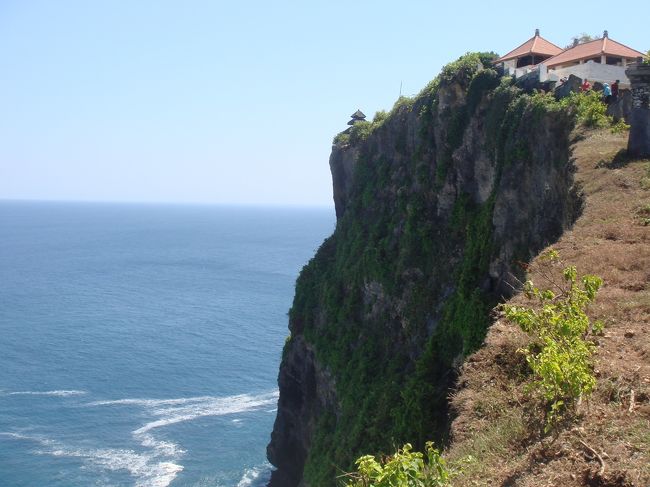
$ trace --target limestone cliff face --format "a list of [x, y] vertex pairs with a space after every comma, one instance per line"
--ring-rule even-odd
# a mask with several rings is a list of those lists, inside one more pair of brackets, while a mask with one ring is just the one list
[[447, 394], [463, 356], [480, 346], [489, 323], [489, 310], [503, 297], [511, 294], [514, 277], [521, 274], [520, 264], [555, 239], [575, 220], [581, 203], [573, 184], [569, 137], [573, 124], [571, 114], [549, 109], [542, 100], [525, 95], [489, 70], [482, 68], [480, 55], [459, 60], [413, 100], [402, 100], [383, 121], [355, 126], [350, 133], [338, 137], [330, 158], [338, 227], [300, 274], [290, 318], [291, 339], [286, 345], [279, 375], [280, 399], [268, 457], [276, 467], [270, 486], [281, 487], [334, 485], [337, 473], [349, 468], [359, 454], [393, 450], [393, 445], [408, 441], [420, 445], [426, 440], [444, 441], [448, 425]]

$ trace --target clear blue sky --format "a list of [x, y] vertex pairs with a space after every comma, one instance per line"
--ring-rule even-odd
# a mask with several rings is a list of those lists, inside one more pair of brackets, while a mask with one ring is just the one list
[[547, 39], [564, 46], [578, 33], [599, 34], [608, 28], [611, 37], [641, 51], [650, 48], [649, 25], [650, 7], [647, 1], [538, 3], [518, 2], [337, 0], [322, 1], [120, 0], [0, 0], [0, 199], [22, 199], [188, 202], [250, 204], [331, 205], [331, 181], [328, 164], [332, 136], [345, 127], [351, 113], [360, 107], [370, 118], [377, 110], [390, 108], [400, 93], [414, 94], [440, 71], [441, 66], [470, 50], [491, 50], [504, 53], [528, 39], [537, 27]]

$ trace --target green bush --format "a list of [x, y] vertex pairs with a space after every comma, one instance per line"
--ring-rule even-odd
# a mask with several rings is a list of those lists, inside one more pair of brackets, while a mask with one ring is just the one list
[[350, 136], [348, 132], [341, 132], [335, 136], [333, 140], [333, 144], [338, 145], [345, 145], [349, 143], [350, 141]]
[[362, 141], [366, 140], [368, 136], [369, 136], [373, 129], [373, 124], [368, 121], [357, 121], [352, 127], [349, 133], [350, 137], [350, 143], [355, 144]]
[[611, 129], [610, 129], [613, 134], [617, 134], [622, 133], [629, 131], [630, 127], [623, 119], [620, 119], [619, 121], [612, 124]]
[[551, 277], [550, 266], [559, 259], [556, 251], [549, 251], [542, 257], [545, 268], [544, 275], [553, 289], [542, 289], [535, 287], [532, 281], [526, 281], [523, 292], [527, 298], [537, 302], [537, 306], [530, 308], [513, 305], [503, 305], [507, 319], [519, 325], [522, 330], [532, 336], [535, 341], [527, 348], [522, 350], [535, 377], [533, 388], [541, 393], [548, 406], [546, 410], [546, 431], [551, 430], [569, 409], [578, 404], [583, 397], [591, 393], [595, 385], [595, 379], [592, 367], [593, 345], [587, 338], [590, 331], [597, 332], [603, 328], [598, 325], [592, 326], [585, 312], [586, 308], [595, 298], [598, 290], [602, 284], [602, 279], [592, 275], [586, 275], [581, 278], [581, 284], [577, 284], [577, 272], [575, 266], [569, 266], [563, 269], [563, 282], [557, 282]]
[[590, 128], [603, 128], [612, 125], [614, 119], [606, 114], [607, 107], [602, 101], [600, 93], [591, 90], [586, 92], [572, 93], [567, 97], [560, 101], [561, 106], [566, 107], [570, 107], [576, 110], [576, 115], [578, 123]]
[[438, 450], [434, 448], [431, 442], [426, 443], [426, 456], [419, 452], [412, 452], [412, 446], [407, 443], [392, 456], [379, 462], [373, 455], [366, 455], [359, 458], [355, 463], [358, 467], [358, 472], [343, 475], [349, 479], [346, 483], [346, 487], [438, 487], [448, 485], [450, 474], [445, 463]]
[[381, 110], [376, 112], [374, 117], [373, 120], [373, 124], [382, 124], [386, 118], [387, 118], [388, 114], [385, 110]]

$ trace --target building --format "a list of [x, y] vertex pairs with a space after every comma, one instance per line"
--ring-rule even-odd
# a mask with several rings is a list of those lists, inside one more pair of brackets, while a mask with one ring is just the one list
[[538, 28], [533, 37], [495, 62], [503, 67], [505, 73], [519, 77], [532, 72], [538, 72], [540, 81], [557, 81], [572, 74], [582, 79], [588, 79], [593, 82], [611, 83], [619, 79], [621, 87], [629, 87], [629, 81], [625, 73], [626, 66], [636, 61], [637, 57], [644, 57], [643, 53], [609, 38], [608, 31], [604, 31], [602, 38], [580, 44], [576, 42], [568, 48], [562, 49], [540, 36]]
[[356, 112], [351, 115], [351, 119], [348, 123], [348, 125], [353, 125], [358, 122], [365, 121], [366, 115], [358, 109]]
[[533, 37], [529, 39], [521, 45], [495, 61], [496, 64], [500, 64], [503, 68], [504, 72], [518, 77], [531, 71], [540, 63], [562, 52], [561, 48], [540, 36], [540, 32], [537, 28]]
[[[592, 81], [612, 83], [616, 80], [620, 80], [620, 84], [627, 87], [630, 82], [625, 73], [626, 66], [635, 62], [638, 57], [644, 57], [643, 53], [609, 38], [608, 31], [605, 30], [602, 38], [581, 44], [577, 44], [544, 61], [544, 67], [540, 69], [540, 80], [556, 81], [571, 74]], [[543, 78], [546, 69], [546, 79]]]

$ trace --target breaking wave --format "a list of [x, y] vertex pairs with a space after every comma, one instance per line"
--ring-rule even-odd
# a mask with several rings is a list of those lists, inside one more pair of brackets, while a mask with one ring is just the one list
[[257, 395], [244, 394], [225, 397], [202, 396], [196, 397], [173, 399], [123, 399], [107, 401], [97, 401], [86, 404], [90, 406], [126, 405], [143, 407], [156, 419], [147, 423], [133, 432], [134, 436], [141, 436], [154, 429], [207, 416], [220, 416], [245, 412], [261, 409], [276, 404], [279, 395], [278, 391], [274, 391]]
[[267, 463], [263, 465], [251, 468], [246, 470], [243, 475], [240, 481], [238, 482], [236, 487], [252, 487], [258, 485], [266, 485], [266, 484], [270, 478], [271, 469], [271, 465]]
[[41, 455], [48, 455], [56, 457], [77, 458], [101, 469], [112, 471], [126, 470], [135, 479], [135, 487], [167, 487], [184, 468], [166, 458], [160, 458], [169, 456], [169, 451], [154, 449], [153, 453], [141, 453], [128, 449], [102, 448], [77, 448], [40, 436], [31, 436], [19, 433], [3, 432], [0, 436], [6, 436], [18, 440], [30, 441], [38, 445], [34, 453]]
[[88, 393], [86, 391], [76, 390], [54, 390], [50, 391], [25, 391], [5, 392], [1, 394], [12, 396], [23, 395], [40, 396], [65, 397], [84, 395]]

